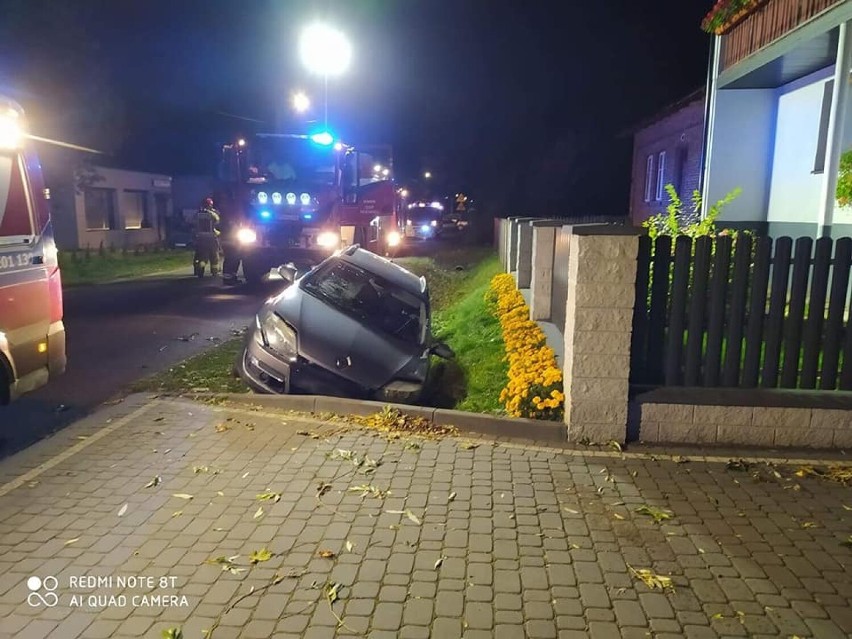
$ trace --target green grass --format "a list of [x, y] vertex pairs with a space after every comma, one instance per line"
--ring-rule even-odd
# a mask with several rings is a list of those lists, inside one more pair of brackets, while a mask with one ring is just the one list
[[[432, 302], [433, 331], [438, 339], [447, 342], [457, 355], [453, 361], [446, 361], [434, 358], [425, 404], [484, 413], [500, 411], [499, 394], [506, 382], [506, 364], [503, 360], [504, 348], [498, 321], [487, 309], [484, 299], [491, 278], [500, 271], [498, 259], [490, 249], [469, 248], [445, 250], [433, 257], [397, 259], [400, 265], [427, 278]], [[191, 392], [245, 392], [247, 387], [232, 375], [233, 364], [243, 346], [243, 338], [237, 338], [223, 343], [215, 348], [187, 360], [162, 373], [138, 382], [133, 390], [175, 394]]]
[[101, 254], [97, 251], [91, 251], [87, 259], [85, 251], [67, 252], [59, 252], [59, 258], [63, 284], [67, 286], [104, 283], [116, 279], [138, 277], [160, 272], [173, 270], [184, 267], [190, 272], [193, 258], [192, 251], [181, 249], [150, 251], [136, 253], [132, 251], [125, 254], [107, 251]]

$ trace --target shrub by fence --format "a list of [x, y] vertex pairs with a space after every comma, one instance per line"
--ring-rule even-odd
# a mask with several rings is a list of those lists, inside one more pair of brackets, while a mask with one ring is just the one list
[[640, 238], [631, 355], [631, 384], [642, 386], [684, 386], [852, 390], [852, 326], [848, 317], [850, 270], [852, 266], [852, 239], [771, 238], [742, 235], [736, 237], [678, 237], [673, 245], [671, 237]]

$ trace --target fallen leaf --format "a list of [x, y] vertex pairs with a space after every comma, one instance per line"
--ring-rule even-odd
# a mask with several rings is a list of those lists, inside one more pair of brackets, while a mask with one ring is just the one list
[[622, 446], [618, 441], [614, 440], [610, 440], [607, 444], [610, 448], [619, 452], [620, 452], [624, 451]]
[[217, 495], [220, 496], [224, 497], [225, 495], [226, 494], [222, 491], [217, 491]]
[[242, 475], [241, 479], [242, 477], [243, 479], [247, 477], [248, 477], [249, 473], [250, 472], [246, 472]]
[[412, 513], [410, 509], [404, 510], [388, 510], [384, 512], [391, 514], [404, 514], [409, 520], [418, 525], [421, 525], [421, 521], [417, 516]]
[[63, 545], [67, 546], [76, 542], [81, 538], [77, 537], [79, 538], [68, 539], [70, 540], [65, 541]]
[[661, 523], [661, 522], [672, 518], [672, 513], [646, 504], [635, 509], [635, 513], [643, 514], [652, 517], [656, 523]]
[[682, 464], [689, 463], [690, 459], [686, 457], [678, 455], [673, 457], [673, 461], [678, 464]]
[[158, 476], [156, 476], [143, 487], [145, 488], [149, 488], [158, 486], [161, 482], [161, 478], [158, 474]]
[[191, 500], [194, 498], [193, 495], [188, 494], [184, 493], [176, 493], [172, 495], [173, 497], [182, 499], [187, 500]]
[[457, 493], [455, 492], [451, 492], [448, 498], [448, 502], [453, 502], [455, 499], [457, 495]]
[[262, 506], [260, 506], [254, 514], [252, 519], [257, 519], [263, 516], [264, 514], [264, 510]]
[[224, 423], [219, 423], [215, 428], [216, 432], [221, 433], [230, 430], [230, 426]]
[[118, 516], [121, 517], [127, 512], [128, 508], [128, 504], [126, 503], [119, 509], [118, 514]]
[[444, 561], [447, 557], [445, 556], [441, 556], [435, 563], [434, 565], [434, 569], [438, 569], [443, 563]]
[[814, 528], [818, 526], [815, 522], [807, 521], [806, 522], [802, 522], [801, 527], [804, 529]]
[[478, 448], [480, 444], [471, 442], [467, 442], [461, 446], [462, 449], [467, 450], [472, 450]]
[[327, 559], [333, 559], [337, 556], [335, 552], [327, 549], [322, 549], [317, 552], [317, 554], [319, 557]]
[[342, 586], [338, 583], [330, 583], [326, 584], [325, 595], [330, 604], [334, 604], [335, 602], [339, 600], [339, 590]]
[[841, 545], [849, 547], [852, 547], [852, 535], [850, 535], [847, 539], [841, 542]]
[[181, 509], [177, 511], [173, 512], [171, 516], [172, 518], [180, 516], [182, 513]]
[[161, 639], [183, 639], [183, 634], [181, 628], [173, 627], [162, 630], [161, 635]]
[[272, 558], [273, 553], [266, 548], [262, 548], [264, 549], [253, 551], [250, 556], [249, 559], [252, 564], [256, 564], [260, 562], [265, 562]]
[[744, 472], [748, 470], [753, 464], [741, 459], [737, 460], [732, 460], [727, 461], [726, 468], [729, 470]]
[[351, 541], [347, 540], [345, 545], [347, 552], [352, 552], [354, 547], [354, 545]]
[[621, 515], [618, 513], [614, 513], [614, 517], [619, 520], [624, 520], [625, 518]]
[[843, 508], [848, 511], [852, 511], [852, 507], [848, 506], [844, 504], [845, 505], [842, 505]]
[[256, 495], [256, 499], [260, 501], [272, 501], [277, 503], [281, 498], [281, 494], [276, 492], [269, 491], [262, 493]]
[[359, 492], [362, 498], [369, 496], [380, 499], [383, 499], [392, 493], [387, 490], [382, 490], [372, 485], [361, 485], [348, 488], [348, 492]]
[[674, 590], [673, 584], [670, 577], [659, 575], [648, 569], [635, 569], [628, 564], [628, 568], [634, 577], [642, 581], [651, 589], [659, 589], [664, 591], [669, 590]]

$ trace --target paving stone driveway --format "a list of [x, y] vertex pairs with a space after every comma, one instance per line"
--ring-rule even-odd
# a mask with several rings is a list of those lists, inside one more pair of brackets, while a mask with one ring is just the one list
[[[180, 627], [186, 639], [202, 638], [211, 627], [214, 639], [357, 636], [410, 638], [701, 637], [846, 637], [852, 634], [852, 549], [841, 544], [852, 534], [852, 489], [817, 479], [778, 478], [766, 467], [758, 479], [717, 462], [570, 450], [459, 439], [391, 441], [361, 429], [315, 438], [298, 432], [327, 433], [334, 427], [299, 418], [133, 396], [0, 464], [0, 636], [24, 638], [160, 637], [163, 630]], [[630, 569], [671, 577], [674, 591], [651, 590]], [[660, 523], [635, 510], [645, 505], [673, 513]], [[265, 548], [274, 556], [252, 565], [250, 555]]]

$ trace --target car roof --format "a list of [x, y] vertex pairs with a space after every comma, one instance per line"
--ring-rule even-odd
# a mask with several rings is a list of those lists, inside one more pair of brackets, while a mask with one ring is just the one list
[[385, 258], [359, 247], [350, 247], [339, 255], [341, 259], [376, 274], [412, 294], [424, 299], [428, 298], [426, 281], [424, 277], [419, 277], [409, 271]]

